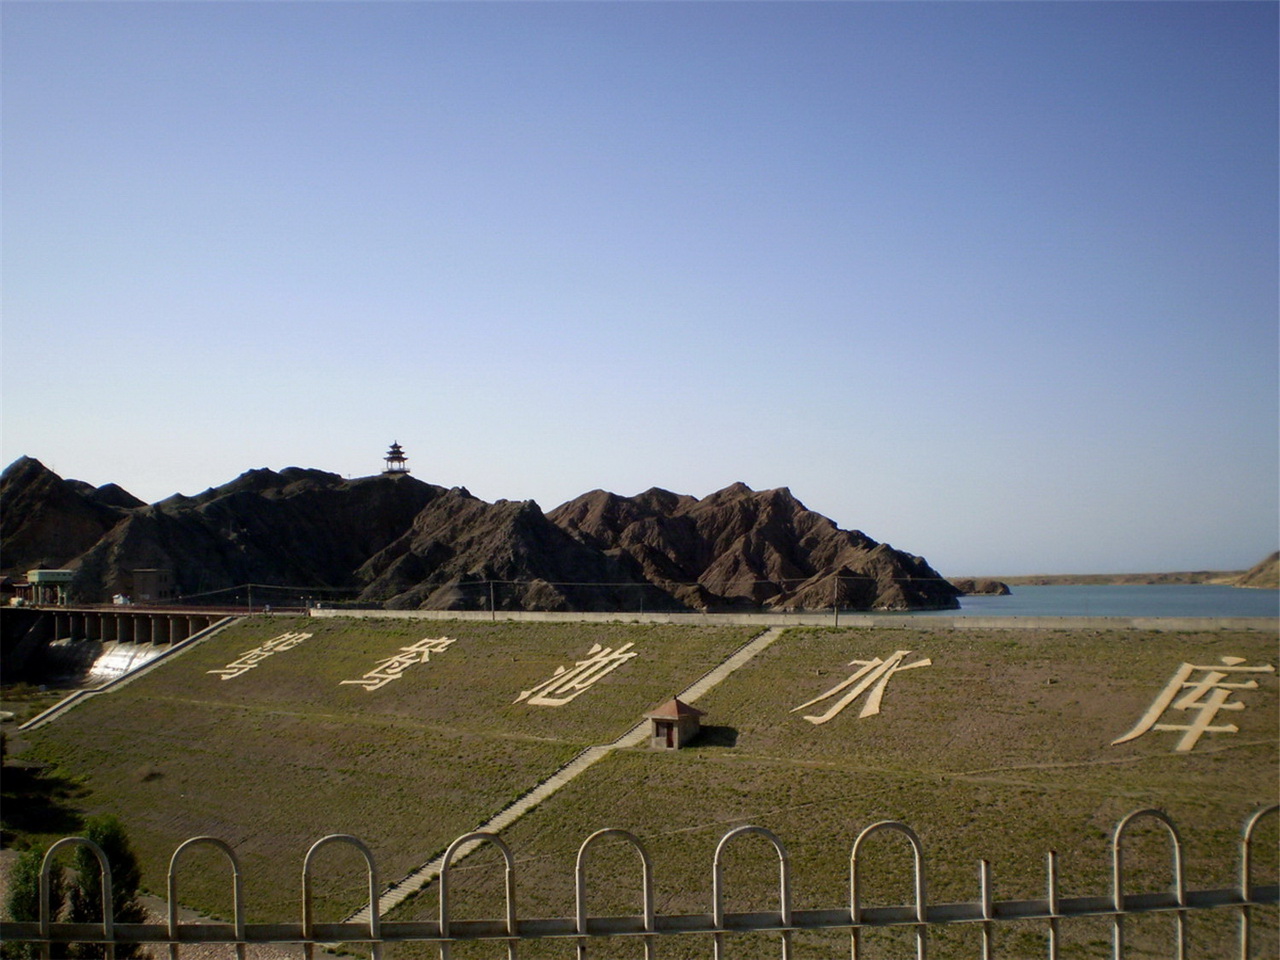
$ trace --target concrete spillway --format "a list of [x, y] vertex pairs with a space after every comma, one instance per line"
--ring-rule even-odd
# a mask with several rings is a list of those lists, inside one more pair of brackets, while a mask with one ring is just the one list
[[0, 668], [10, 681], [101, 684], [148, 662], [164, 650], [204, 631], [223, 616], [211, 611], [144, 609], [125, 607], [68, 608], [0, 607]]
[[56, 670], [75, 680], [81, 687], [52, 707], [23, 724], [20, 730], [34, 729], [52, 721], [88, 698], [108, 693], [147, 672], [152, 664], [178, 654], [213, 635], [237, 619], [227, 616], [174, 644], [155, 644], [109, 641], [60, 639], [47, 644], [43, 651], [45, 660]]
[[90, 688], [99, 687], [145, 664], [169, 649], [169, 645], [108, 641], [59, 639], [49, 643], [44, 649], [41, 656], [43, 679]]
[[96, 645], [101, 647], [101, 651], [90, 666], [86, 679], [87, 685], [99, 686], [142, 666], [162, 653], [167, 648], [151, 644], [143, 644], [109, 642]]

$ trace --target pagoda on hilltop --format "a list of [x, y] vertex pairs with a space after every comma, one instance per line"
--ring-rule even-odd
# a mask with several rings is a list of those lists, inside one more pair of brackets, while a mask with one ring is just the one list
[[393, 442], [384, 458], [386, 465], [382, 475], [397, 475], [410, 473], [407, 464], [407, 458], [398, 442]]

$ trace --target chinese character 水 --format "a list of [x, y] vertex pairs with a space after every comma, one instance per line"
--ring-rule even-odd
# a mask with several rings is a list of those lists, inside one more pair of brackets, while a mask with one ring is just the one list
[[828, 699], [844, 691], [849, 691], [821, 715], [805, 715], [804, 719], [816, 725], [824, 723], [832, 719], [859, 696], [869, 689], [870, 693], [859, 714], [859, 719], [878, 714], [886, 685], [891, 677], [897, 672], [931, 665], [931, 659], [927, 658], [908, 664], [902, 663], [911, 650], [899, 650], [886, 660], [878, 658], [869, 661], [855, 660], [848, 664], [861, 667], [854, 674], [821, 695], [794, 708], [791, 712], [796, 712]]

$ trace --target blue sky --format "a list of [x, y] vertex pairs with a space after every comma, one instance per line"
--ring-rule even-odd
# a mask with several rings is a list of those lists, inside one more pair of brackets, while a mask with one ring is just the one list
[[545, 510], [596, 487], [631, 496], [655, 485], [700, 497], [738, 480], [760, 489], [781, 486], [840, 524], [925, 557], [945, 575], [1246, 568], [1277, 547], [1280, 520], [1277, 260], [1277, 3], [32, 3], [3, 3], [3, 461], [33, 455], [64, 476], [125, 487], [148, 501], [218, 485], [253, 467], [310, 466], [356, 477], [377, 472], [391, 440], [404, 444], [415, 477], [492, 499], [535, 499]]

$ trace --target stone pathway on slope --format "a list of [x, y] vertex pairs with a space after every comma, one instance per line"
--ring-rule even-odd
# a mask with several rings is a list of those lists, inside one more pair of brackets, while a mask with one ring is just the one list
[[[565, 786], [591, 766], [617, 749], [638, 746], [649, 736], [649, 722], [643, 720], [611, 743], [589, 747], [568, 763], [492, 818], [475, 828], [475, 832], [498, 833]], [[693, 703], [773, 643], [783, 631], [783, 627], [772, 627], [751, 640], [724, 661], [676, 696], [686, 703]], [[379, 901], [379, 915], [384, 916], [397, 905], [438, 877], [444, 860], [442, 854], [381, 894]], [[456, 851], [452, 862], [456, 864], [482, 844], [479, 840], [466, 843]], [[347, 919], [351, 922], [369, 922], [369, 908], [365, 907]]]

